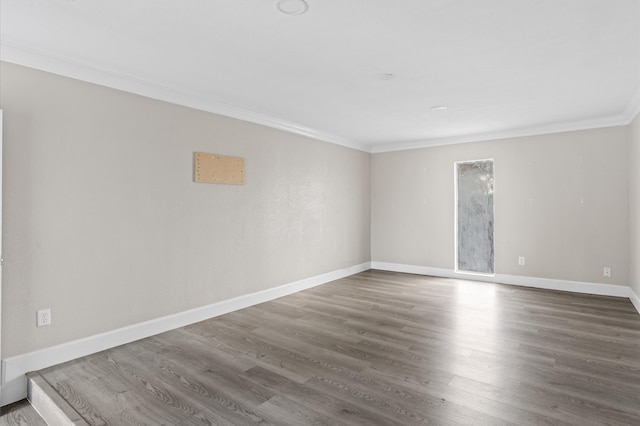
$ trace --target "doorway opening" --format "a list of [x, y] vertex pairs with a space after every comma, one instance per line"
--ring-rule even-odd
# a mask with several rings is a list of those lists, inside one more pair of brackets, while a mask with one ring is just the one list
[[485, 160], [455, 162], [455, 252], [456, 272], [489, 275], [494, 275], [494, 163], [492, 158]]

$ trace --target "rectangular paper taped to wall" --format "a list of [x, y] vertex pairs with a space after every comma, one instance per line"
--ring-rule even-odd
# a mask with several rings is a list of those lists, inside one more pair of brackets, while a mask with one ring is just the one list
[[194, 181], [197, 183], [206, 183], [227, 184], [244, 185], [244, 159], [239, 157], [233, 157], [199, 152], [195, 152], [194, 161]]

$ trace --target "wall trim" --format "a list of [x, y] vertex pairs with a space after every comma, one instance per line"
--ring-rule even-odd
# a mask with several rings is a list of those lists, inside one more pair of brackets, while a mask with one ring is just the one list
[[190, 310], [121, 328], [81, 339], [2, 360], [2, 398], [0, 402], [2, 406], [24, 399], [27, 395], [27, 373], [42, 369], [134, 341], [211, 318], [291, 294], [371, 269], [370, 261], [361, 264], [348, 267], [246, 295], [237, 297]]
[[501, 274], [497, 274], [493, 277], [458, 273], [451, 269], [373, 261], [363, 263], [250, 294], [218, 302], [202, 307], [129, 326], [70, 342], [2, 360], [2, 372], [3, 384], [0, 404], [3, 406], [27, 398], [27, 373], [45, 368], [137, 340], [278, 298], [362, 272], [371, 269], [431, 276], [507, 284], [529, 287], [628, 298], [640, 315], [640, 298], [630, 287], [601, 283], [592, 283]]
[[447, 138], [397, 142], [387, 143], [374, 146], [370, 150], [372, 154], [425, 148], [466, 143], [490, 141], [512, 138], [516, 138], [568, 132], [576, 131], [591, 130], [602, 128], [614, 127], [627, 125], [630, 121], [625, 114], [604, 117], [601, 117], [593, 119], [568, 122], [524, 128], [519, 128], [488, 133], [480, 134], [474, 134], [455, 136]]
[[188, 107], [268, 127], [330, 143], [370, 153], [369, 147], [356, 141], [310, 128], [236, 105], [221, 99], [204, 98], [201, 94], [189, 92], [158, 81], [145, 80], [114, 70], [92, 64], [58, 53], [47, 50], [43, 50], [5, 38], [0, 43], [0, 60], [107, 87], [112, 88], [158, 100]]
[[629, 298], [638, 313], [640, 314], [640, 297], [636, 294], [632, 288], [629, 288]]
[[620, 114], [597, 118], [530, 127], [503, 130], [482, 134], [461, 135], [448, 138], [417, 140], [393, 141], [377, 145], [370, 145], [363, 142], [328, 133], [235, 105], [222, 99], [205, 98], [200, 94], [173, 87], [164, 82], [145, 80], [111, 69], [77, 59], [61, 53], [35, 47], [5, 37], [0, 43], [0, 60], [136, 94], [150, 98], [196, 109], [256, 124], [370, 153], [381, 153], [472, 142], [477, 142], [593, 129], [628, 125], [640, 111], [640, 88], [633, 93], [625, 110]]
[[[628, 298], [632, 298], [632, 291], [630, 287], [622, 285], [617, 285], [602, 283], [594, 283], [542, 278], [534, 277], [499, 274], [492, 276], [478, 275], [458, 273], [450, 269], [391, 263], [384, 262], [372, 261], [371, 268], [380, 270], [450, 278], [497, 283], [536, 288], [609, 296]], [[640, 300], [637, 300], [638, 304], [634, 304], [636, 308], [640, 307]]]

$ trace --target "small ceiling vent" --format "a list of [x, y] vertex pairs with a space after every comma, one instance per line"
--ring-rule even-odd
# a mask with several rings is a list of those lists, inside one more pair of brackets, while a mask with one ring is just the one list
[[275, 3], [276, 8], [281, 12], [288, 15], [299, 15], [303, 14], [307, 12], [309, 7], [305, 0], [277, 0]]

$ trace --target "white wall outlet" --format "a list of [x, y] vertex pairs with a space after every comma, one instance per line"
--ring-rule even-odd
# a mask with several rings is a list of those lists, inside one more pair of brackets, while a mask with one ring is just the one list
[[48, 307], [47, 309], [38, 310], [37, 313], [37, 327], [45, 326], [51, 324], [51, 311]]
[[525, 257], [523, 256], [519, 256], [518, 259], [518, 265], [520, 266], [524, 266], [525, 264]]
[[611, 277], [612, 271], [611, 272], [611, 267], [604, 267], [603, 270], [603, 277]]

